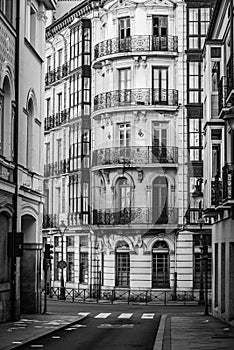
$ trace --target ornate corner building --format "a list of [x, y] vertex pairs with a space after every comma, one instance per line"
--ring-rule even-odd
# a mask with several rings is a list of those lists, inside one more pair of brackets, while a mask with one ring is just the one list
[[55, 9], [56, 1], [12, 1], [1, 0], [0, 5], [0, 155], [0, 224], [1, 228], [0, 241], [0, 260], [1, 264], [0, 273], [0, 322], [18, 319], [21, 313], [33, 313], [40, 312], [41, 292], [40, 271], [42, 243], [41, 233], [43, 202], [43, 154], [42, 150], [43, 124], [44, 92], [41, 88], [41, 82], [44, 75], [43, 65], [44, 53], [44, 38], [46, 15], [46, 10]]
[[[195, 295], [199, 293], [202, 284], [200, 248], [204, 238], [210, 246], [211, 240], [210, 220], [206, 220], [202, 226], [198, 221], [203, 205], [203, 200], [194, 194], [203, 177], [202, 114], [202, 49], [210, 18], [210, 2], [201, 2], [161, 0], [133, 1], [114, 1], [84, 1], [53, 22], [46, 30], [46, 57], [47, 61], [45, 103], [45, 182], [46, 202], [44, 216], [44, 239], [54, 244], [54, 256], [49, 283], [53, 287], [59, 287], [61, 280], [58, 262], [64, 259], [67, 264], [65, 276], [66, 287], [92, 288], [100, 290], [115, 289], [148, 290], [158, 292], [162, 290], [178, 292], [188, 291]], [[62, 220], [65, 228], [63, 233], [60, 228]], [[212, 255], [209, 248], [209, 262]]]

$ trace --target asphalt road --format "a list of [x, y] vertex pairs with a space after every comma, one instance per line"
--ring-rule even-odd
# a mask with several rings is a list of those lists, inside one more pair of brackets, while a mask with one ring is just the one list
[[[152, 350], [154, 343], [160, 318], [160, 315], [149, 311], [145, 312], [145, 308], [131, 306], [126, 309], [126, 305], [123, 306], [121, 311], [121, 305], [104, 308], [99, 305], [99, 309], [93, 305], [83, 305], [83, 311], [76, 312], [76, 314], [80, 312], [89, 313], [87, 318], [76, 324], [63, 330], [59, 330], [51, 334], [33, 342], [20, 349], [42, 348], [48, 350], [124, 350]], [[73, 312], [75, 307], [80, 307], [73, 304]]]

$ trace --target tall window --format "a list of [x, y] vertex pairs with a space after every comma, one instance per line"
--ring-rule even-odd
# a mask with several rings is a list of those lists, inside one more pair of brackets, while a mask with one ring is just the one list
[[56, 252], [54, 254], [54, 279], [55, 281], [59, 280], [59, 270], [58, 266], [59, 258], [59, 254], [60, 253]]
[[168, 34], [168, 17], [166, 16], [153, 16], [153, 21], [152, 19], [153, 25], [153, 50], [159, 51], [168, 49], [168, 42], [167, 38]]
[[81, 200], [82, 198], [82, 216], [83, 224], [88, 224], [89, 210], [89, 183], [87, 182], [83, 182], [82, 185], [83, 189], [82, 194]]
[[51, 114], [51, 100], [52, 99], [48, 98], [46, 100], [46, 113], [47, 119]]
[[79, 282], [81, 283], [88, 284], [88, 276], [89, 278], [88, 269], [88, 252], [81, 252], [80, 255], [80, 267]]
[[130, 279], [130, 260], [129, 247], [127, 243], [123, 241], [122, 241], [117, 244], [116, 251], [116, 286], [119, 287], [129, 287]]
[[131, 69], [129, 68], [125, 68], [123, 69], [119, 69], [119, 102], [124, 104], [125, 102], [130, 103], [131, 101], [131, 89], [130, 91], [131, 85]]
[[57, 109], [59, 116], [62, 110], [62, 93], [58, 93], [57, 96]]
[[130, 45], [131, 43], [130, 38], [131, 34], [130, 21], [130, 17], [125, 17], [127, 18], [123, 18], [119, 19], [119, 38], [120, 50], [125, 51], [129, 51], [131, 47]]
[[156, 157], [155, 161], [158, 162], [162, 162], [167, 161], [167, 143], [168, 125], [167, 123], [153, 122], [153, 129], [152, 148], [152, 152], [154, 156], [155, 157]]
[[45, 153], [45, 161], [46, 165], [49, 165], [50, 163], [50, 143], [46, 143], [45, 146], [46, 150], [45, 151], [46, 155]]
[[202, 101], [203, 82], [202, 69], [202, 63], [200, 62], [188, 62], [188, 103], [201, 103]]
[[90, 130], [85, 130], [84, 128], [82, 135], [82, 143], [83, 149], [81, 155], [82, 167], [85, 168], [89, 168], [90, 152]]
[[73, 70], [84, 65], [90, 65], [91, 57], [91, 34], [90, 21], [85, 19], [82, 23], [72, 28], [71, 29], [70, 36], [71, 34], [70, 40], [71, 44], [70, 55], [70, 60], [71, 70]]
[[131, 124], [129, 123], [122, 123], [124, 124], [119, 124], [119, 141], [120, 147], [129, 147], [131, 139]]
[[28, 104], [27, 123], [27, 133], [26, 137], [27, 137], [26, 156], [26, 166], [29, 168], [31, 168], [32, 164], [32, 160], [33, 142], [33, 123], [34, 111], [34, 107], [32, 99], [30, 99]]
[[58, 166], [60, 166], [60, 163], [62, 159], [62, 141], [63, 140], [59, 139], [57, 141], [57, 158]]
[[4, 14], [8, 20], [8, 21], [12, 23], [13, 19], [13, 0], [0, 0], [0, 9]]
[[58, 52], [58, 67], [61, 67], [63, 59], [63, 49], [59, 49]]
[[153, 102], [156, 104], [167, 104], [168, 102], [168, 68], [155, 68], [154, 66], [153, 71]]
[[152, 288], [169, 288], [170, 286], [170, 272], [169, 255], [169, 251], [167, 243], [164, 241], [158, 241], [154, 244], [152, 254]]
[[66, 274], [67, 272], [66, 278], [67, 282], [74, 282], [75, 278], [75, 274], [74, 261], [74, 252], [67, 252], [67, 265]]
[[32, 45], [35, 45], [36, 35], [36, 20], [37, 22], [36, 15], [36, 10], [31, 5], [30, 10], [30, 38], [29, 40]]
[[51, 61], [51, 56], [48, 56], [47, 59], [47, 73], [49, 73], [50, 72], [52, 68], [51, 67], [51, 63], [52, 59]]
[[210, 20], [210, 9], [208, 8], [188, 8], [188, 16], [187, 14], [188, 20], [188, 41], [187, 43], [188, 49], [202, 49], [204, 44], [204, 42], [207, 32]]
[[4, 99], [3, 95], [0, 94], [0, 155], [2, 155], [3, 154], [4, 138], [3, 139], [4, 135]]
[[152, 211], [152, 215], [153, 223], [156, 224], [167, 224], [168, 222], [168, 185], [166, 177], [161, 176], [156, 178], [153, 182], [153, 196]]
[[188, 143], [189, 157], [190, 161], [201, 161], [202, 159], [202, 133], [201, 135], [202, 129], [202, 120], [199, 118], [188, 118]]

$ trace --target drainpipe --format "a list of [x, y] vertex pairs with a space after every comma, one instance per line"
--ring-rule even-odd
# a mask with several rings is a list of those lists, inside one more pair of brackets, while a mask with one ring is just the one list
[[15, 97], [16, 105], [15, 109], [14, 126], [14, 143], [13, 147], [14, 153], [14, 163], [15, 167], [13, 173], [13, 182], [15, 185], [15, 192], [13, 196], [13, 205], [14, 211], [12, 223], [12, 233], [13, 231], [12, 240], [12, 247], [11, 270], [11, 320], [14, 321], [17, 319], [16, 308], [17, 307], [16, 302], [16, 267], [15, 244], [15, 233], [17, 232], [18, 224], [17, 226], [18, 216], [18, 129], [19, 107], [19, 61], [20, 39], [20, 1], [16, 1], [16, 35], [15, 58]]

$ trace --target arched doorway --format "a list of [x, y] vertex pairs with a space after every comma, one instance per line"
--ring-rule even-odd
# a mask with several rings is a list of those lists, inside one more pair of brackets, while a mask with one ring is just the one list
[[166, 177], [162, 176], [158, 176], [153, 182], [153, 186], [152, 207], [152, 213], [153, 223], [156, 224], [167, 224], [168, 222], [168, 183]]
[[169, 253], [169, 249], [168, 245], [164, 240], [162, 241], [158, 240], [154, 245], [152, 251], [152, 288], [169, 288], [170, 286], [170, 270]]

